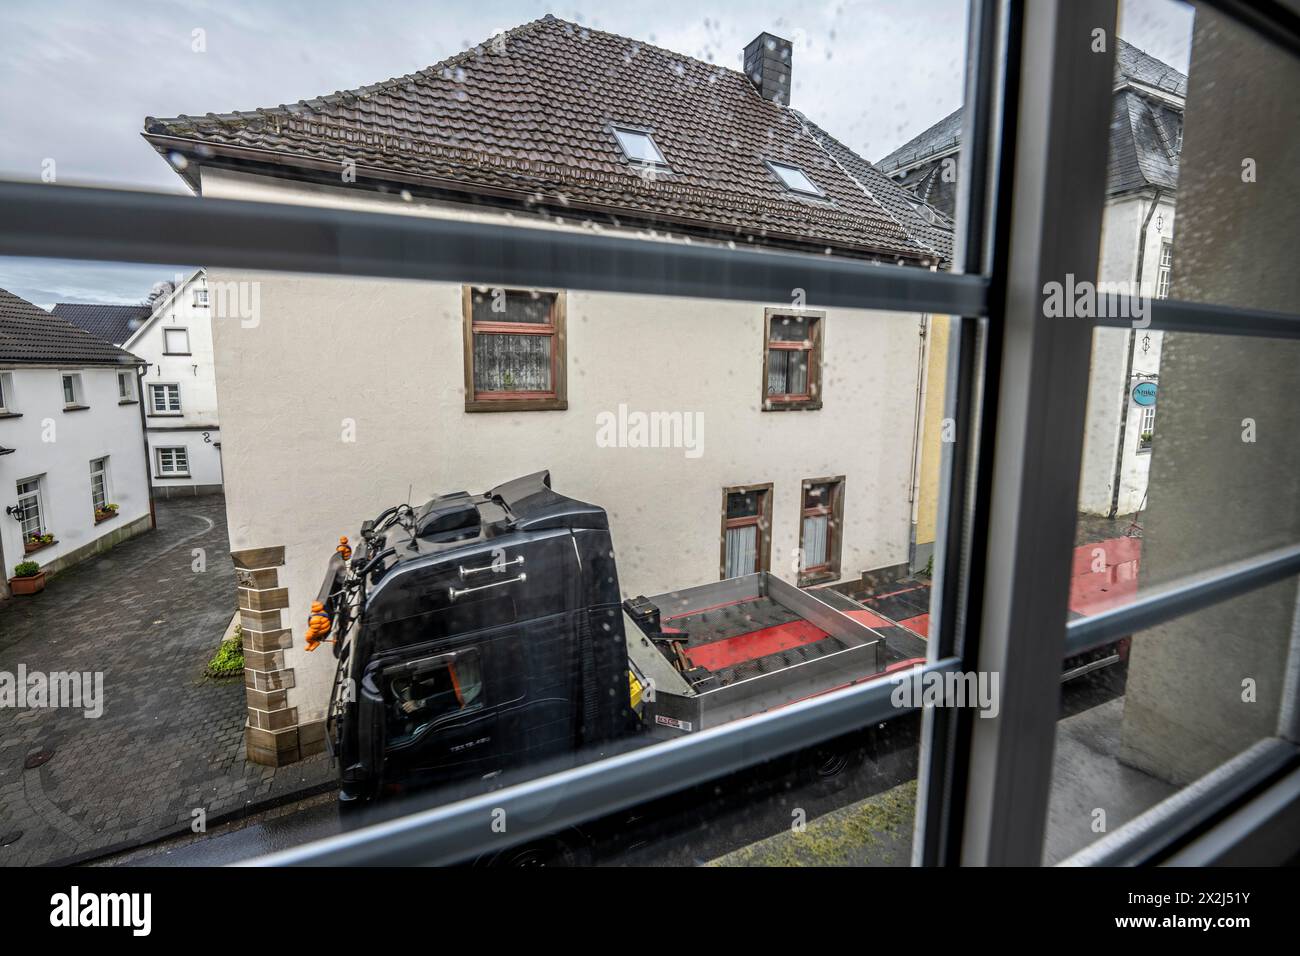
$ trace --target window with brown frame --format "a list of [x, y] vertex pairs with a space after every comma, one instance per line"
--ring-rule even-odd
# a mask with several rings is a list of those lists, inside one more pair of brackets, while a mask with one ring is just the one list
[[563, 292], [475, 287], [463, 289], [466, 411], [561, 410], [567, 408], [564, 313]]
[[765, 314], [764, 370], [762, 407], [764, 411], [821, 408], [821, 372], [824, 313], [803, 311], [768, 309]]
[[720, 579], [738, 577], [770, 569], [772, 483], [723, 488]]
[[844, 476], [803, 480], [801, 491], [800, 558], [799, 586], [836, 580], [840, 577], [844, 492]]

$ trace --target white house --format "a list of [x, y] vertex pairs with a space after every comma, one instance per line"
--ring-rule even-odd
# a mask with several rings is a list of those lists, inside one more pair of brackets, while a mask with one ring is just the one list
[[201, 269], [172, 283], [164, 283], [150, 306], [124, 306], [57, 304], [53, 313], [137, 355], [148, 363], [142, 383], [152, 485], [157, 498], [222, 492], [221, 441], [213, 356], [211, 317], [205, 271]]
[[[1187, 84], [1185, 75], [1119, 38], [1117, 46], [1107, 186], [1098, 277], [1102, 283], [1122, 283], [1129, 291], [1136, 285], [1148, 297], [1166, 297], [1171, 276], [1178, 167]], [[1094, 338], [1079, 505], [1082, 511], [1102, 515], [1131, 514], [1144, 508], [1152, 448], [1156, 440], [1156, 410], [1161, 334], [1137, 328], [1098, 330]], [[962, 110], [958, 109], [880, 161], [879, 167], [918, 197], [951, 215], [956, 199], [955, 169], [960, 146]], [[932, 435], [940, 424], [936, 419], [926, 421]]]
[[[865, 570], [905, 571], [910, 538], [910, 491], [923, 315], [822, 308], [813, 287], [778, 303], [603, 294], [560, 288], [483, 289], [463, 284], [318, 277], [210, 269], [217, 390], [224, 428], [225, 491], [248, 665], [249, 758], [279, 764], [319, 750], [334, 660], [301, 649], [306, 615], [339, 537], [395, 503], [457, 489], [481, 490], [528, 472], [549, 468], [557, 488], [609, 510], [623, 591], [630, 596], [767, 569], [803, 586], [858, 578]], [[516, 224], [551, 231], [598, 228], [665, 241], [753, 244], [860, 258], [866, 268], [928, 267], [948, 259], [951, 238], [910, 195], [788, 105], [790, 43], [764, 33], [746, 49], [746, 74], [548, 16], [410, 76], [267, 111], [146, 120], [145, 138], [204, 197], [251, 199]]]
[[5, 512], [0, 517], [0, 556], [7, 579], [20, 561], [34, 561], [51, 574], [152, 527], [144, 432], [139, 395], [141, 360], [6, 291], [0, 289], [0, 498]]

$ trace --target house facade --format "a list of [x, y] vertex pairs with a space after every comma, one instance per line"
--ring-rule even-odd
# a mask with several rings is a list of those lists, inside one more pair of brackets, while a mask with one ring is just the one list
[[[1173, 267], [1173, 245], [1179, 157], [1187, 76], [1118, 38], [1107, 183], [1098, 282], [1122, 284], [1127, 291], [1137, 287], [1148, 299], [1167, 296]], [[1133, 330], [1099, 329], [1094, 333], [1079, 510], [1096, 515], [1130, 515], [1144, 510], [1155, 431], [1162, 334], [1137, 325]], [[955, 211], [957, 161], [960, 148], [962, 110], [958, 109], [880, 161], [877, 166], [914, 195], [950, 216]], [[913, 565], [923, 568], [933, 550], [942, 410], [942, 402], [932, 404], [925, 417], [924, 450], [936, 461], [923, 469], [925, 485], [919, 493]], [[940, 350], [927, 362], [926, 389], [940, 396], [946, 357]]]
[[0, 518], [0, 549], [6, 581], [20, 561], [33, 561], [52, 574], [152, 527], [144, 433], [139, 399], [141, 360], [6, 291], [0, 289], [0, 499], [5, 509]]
[[[800, 585], [829, 584], [907, 566], [923, 315], [819, 308], [815, 290], [793, 290], [786, 302], [745, 302], [604, 294], [559, 288], [477, 288], [467, 284], [299, 276], [211, 269], [214, 359], [223, 425], [226, 501], [248, 665], [249, 759], [279, 764], [319, 750], [334, 660], [301, 649], [306, 616], [338, 539], [391, 505], [455, 489], [477, 490], [546, 468], [558, 489], [608, 509], [626, 596], [766, 570]], [[146, 120], [145, 137], [202, 196], [283, 202], [520, 225], [553, 232], [599, 228], [671, 242], [741, 243], [858, 257], [866, 267], [943, 266], [952, 239], [931, 211], [789, 106], [790, 44], [766, 33], [749, 46], [746, 74], [546, 16], [414, 75], [269, 111]]]
[[147, 364], [142, 386], [149, 453], [150, 476], [155, 498], [220, 493], [222, 489], [221, 436], [217, 403], [211, 320], [206, 275], [201, 269], [187, 276], [178, 275], [175, 282], [163, 283], [149, 306], [126, 306], [58, 304], [53, 313], [141, 357]]

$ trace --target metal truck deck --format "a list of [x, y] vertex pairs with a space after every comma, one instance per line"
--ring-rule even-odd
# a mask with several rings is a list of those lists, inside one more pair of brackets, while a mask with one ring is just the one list
[[691, 666], [685, 674], [671, 663], [632, 616], [625, 616], [629, 656], [638, 675], [654, 687], [647, 700], [647, 723], [662, 735], [690, 732], [761, 712], [874, 677], [907, 659], [891, 649], [881, 632], [841, 612], [818, 597], [764, 572], [648, 598], [660, 613], [661, 639], [681, 635], [679, 647]]

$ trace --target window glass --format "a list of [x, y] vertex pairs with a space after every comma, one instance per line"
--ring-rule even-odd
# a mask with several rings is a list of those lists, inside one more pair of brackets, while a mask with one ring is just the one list
[[634, 130], [615, 128], [614, 132], [625, 154], [633, 161], [661, 165], [665, 164], [665, 160], [651, 136], [646, 133]]
[[772, 162], [770, 166], [786, 187], [792, 191], [814, 195], [822, 195], [822, 191], [817, 186], [801, 169]]

